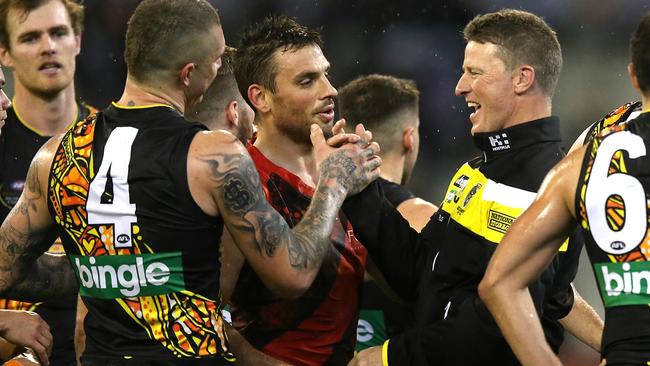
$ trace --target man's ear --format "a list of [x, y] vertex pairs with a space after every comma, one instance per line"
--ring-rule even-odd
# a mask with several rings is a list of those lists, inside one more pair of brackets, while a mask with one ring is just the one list
[[407, 127], [403, 132], [402, 137], [402, 143], [405, 151], [408, 152], [412, 151], [415, 147], [415, 141], [414, 136], [415, 128], [411, 127]]
[[513, 84], [515, 93], [519, 94], [523, 94], [532, 87], [535, 81], [536, 76], [534, 68], [528, 65], [523, 65], [516, 70], [513, 76]]
[[182, 85], [186, 87], [190, 86], [190, 81], [192, 74], [195, 70], [196, 68], [196, 64], [194, 63], [188, 63], [183, 66], [179, 73], [179, 80]]
[[239, 125], [238, 104], [237, 100], [231, 100], [226, 106], [225, 111], [225, 115], [229, 131], [236, 131]]
[[82, 35], [80, 32], [80, 34], [75, 36], [75, 56], [78, 56], [80, 52], [81, 48]]
[[640, 88], [638, 80], [636, 73], [634, 69], [634, 65], [630, 62], [627, 67], [629, 76], [631, 81], [632, 85], [636, 91], [642, 94], [641, 88]]
[[271, 106], [269, 100], [269, 95], [270, 91], [263, 86], [258, 84], [253, 84], [248, 87], [248, 98], [256, 111], [263, 113], [270, 112]]
[[5, 44], [0, 43], [0, 63], [4, 66], [8, 68], [13, 68], [13, 62], [10, 54], [9, 49]]

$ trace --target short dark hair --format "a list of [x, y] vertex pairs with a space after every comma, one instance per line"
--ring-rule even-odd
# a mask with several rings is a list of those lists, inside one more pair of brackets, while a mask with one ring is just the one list
[[235, 61], [235, 74], [241, 94], [248, 100], [248, 87], [253, 84], [259, 84], [273, 92], [277, 91], [275, 80], [277, 73], [277, 68], [273, 58], [276, 50], [296, 50], [308, 45], [323, 46], [319, 31], [301, 25], [293, 18], [282, 15], [278, 16], [269, 16], [260, 22], [251, 26], [243, 32], [237, 45], [238, 52]]
[[129, 74], [137, 80], [146, 81], [154, 72], [174, 70], [186, 62], [195, 61], [205, 61], [202, 59], [196, 60], [204, 55], [197, 47], [193, 49], [186, 47], [192, 43], [201, 44], [201, 38], [215, 26], [221, 25], [217, 11], [205, 0], [144, 0], [138, 6], [129, 20], [126, 34], [125, 55], [125, 60]]
[[[413, 80], [403, 79], [387, 75], [371, 74], [373, 75], [360, 76], [339, 89], [338, 101], [340, 116], [353, 125], [363, 123], [365, 127], [373, 132], [374, 137], [387, 152], [395, 145], [394, 136], [400, 135], [409, 117], [417, 117], [420, 92]], [[406, 113], [413, 113], [405, 118], [399, 118]]]
[[536, 15], [525, 11], [510, 9], [503, 9], [497, 12], [479, 15], [469, 22], [464, 29], [464, 36], [466, 41], [474, 41], [480, 43], [493, 43], [500, 47], [500, 57], [508, 69], [512, 69], [522, 64], [528, 64], [534, 68], [537, 82], [547, 95], [552, 96], [556, 86], [562, 66], [562, 59], [561, 48], [555, 32], [543, 19]]
[[630, 43], [630, 47], [631, 61], [641, 90], [644, 95], [650, 92], [650, 11], [644, 15], [632, 36]]
[[195, 105], [188, 107], [185, 114], [187, 119], [191, 121], [212, 121], [218, 114], [222, 112], [230, 101], [235, 100], [242, 103], [246, 103], [240, 95], [235, 78], [233, 70], [233, 60], [237, 49], [230, 47], [226, 47], [225, 51], [221, 58], [222, 64], [215, 79], [204, 94], [201, 102]]
[[67, 10], [72, 28], [75, 35], [80, 35], [83, 29], [84, 7], [80, 3], [75, 0], [0, 0], [0, 43], [9, 49], [10, 47], [10, 37], [8, 29], [8, 14], [11, 9], [18, 11], [18, 16], [20, 20], [25, 20], [31, 11], [51, 1], [60, 1]]

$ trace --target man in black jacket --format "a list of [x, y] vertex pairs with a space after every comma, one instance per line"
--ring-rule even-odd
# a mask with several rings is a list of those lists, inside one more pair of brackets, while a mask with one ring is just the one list
[[[389, 283], [404, 299], [417, 304], [415, 327], [390, 339], [381, 347], [374, 347], [360, 353], [352, 364], [379, 365], [514, 365], [518, 363], [477, 293], [477, 288], [491, 256], [504, 234], [515, 219], [533, 200], [545, 174], [562, 158], [559, 118], [551, 116], [551, 101], [562, 63], [560, 46], [554, 31], [540, 18], [530, 13], [514, 10], [503, 10], [494, 13], [477, 16], [463, 30], [467, 43], [462, 74], [456, 88], [456, 94], [465, 98], [468, 107], [476, 110], [470, 115], [471, 131], [476, 145], [483, 155], [463, 165], [452, 178], [441, 207], [420, 234], [412, 230], [384, 198], [379, 184], [373, 184], [361, 194], [347, 201], [343, 209], [351, 220], [358, 236]], [[573, 292], [570, 283], [575, 274], [579, 249], [573, 248], [561, 262], [558, 258], [530, 288], [538, 313], [544, 313], [552, 323], [574, 312]], [[581, 320], [572, 331], [597, 338], [601, 330], [595, 313], [576, 308]], [[549, 327], [549, 341], [558, 337], [555, 333]], [[566, 244], [560, 253], [566, 253]], [[399, 246], [389, 244], [399, 242]]]

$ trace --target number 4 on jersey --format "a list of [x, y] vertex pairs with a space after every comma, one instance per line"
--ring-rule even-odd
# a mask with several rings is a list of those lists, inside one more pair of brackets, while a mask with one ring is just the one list
[[114, 244], [116, 248], [127, 248], [132, 246], [132, 234], [131, 225], [137, 222], [135, 214], [136, 206], [130, 200], [128, 180], [128, 174], [132, 145], [138, 131], [135, 127], [117, 127], [111, 133], [106, 143], [102, 161], [96, 176], [90, 184], [86, 208], [89, 224], [112, 225]]

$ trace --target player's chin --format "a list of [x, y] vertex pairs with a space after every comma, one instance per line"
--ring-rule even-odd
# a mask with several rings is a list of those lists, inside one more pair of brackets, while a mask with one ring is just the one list
[[327, 119], [321, 118], [320, 116], [316, 118], [311, 122], [320, 126], [326, 138], [332, 137], [333, 136], [332, 129], [334, 124], [334, 120], [333, 118]]

